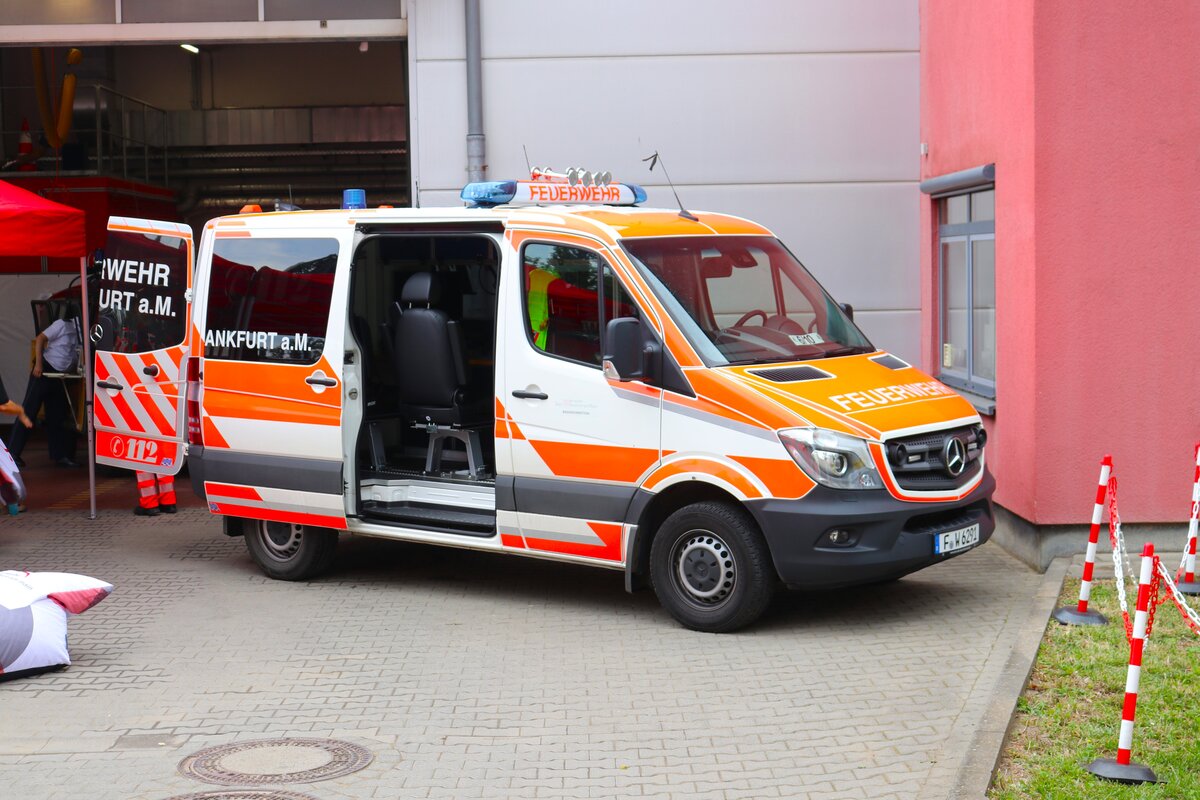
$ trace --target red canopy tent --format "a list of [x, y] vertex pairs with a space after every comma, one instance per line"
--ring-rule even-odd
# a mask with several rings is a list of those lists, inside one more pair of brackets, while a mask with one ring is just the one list
[[50, 200], [0, 180], [0, 256], [84, 257], [87, 252], [85, 233], [85, 212]]
[[[52, 201], [0, 180], [0, 256], [80, 257], [83, 321], [83, 331], [89, 330], [86, 268], [87, 264], [86, 215], [84, 211]], [[91, 501], [91, 518], [96, 518], [95, 489], [94, 432], [91, 420], [92, 393], [90, 344], [85, 334], [83, 343], [84, 351], [84, 374], [86, 403], [85, 416], [88, 434], [89, 470], [89, 486]]]

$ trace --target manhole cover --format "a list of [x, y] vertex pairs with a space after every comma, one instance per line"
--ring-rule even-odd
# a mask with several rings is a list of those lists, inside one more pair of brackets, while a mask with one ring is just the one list
[[230, 789], [188, 794], [169, 798], [167, 800], [316, 800], [313, 796], [275, 789]]
[[[372, 754], [363, 747], [344, 741], [324, 739], [286, 738], [232, 743], [204, 749], [184, 759], [178, 767], [180, 774], [209, 783], [236, 786], [316, 782], [342, 776], [365, 768], [372, 760]], [[268, 793], [264, 795], [244, 795], [248, 797], [285, 797], [286, 795]], [[236, 793], [220, 796], [237, 797]]]

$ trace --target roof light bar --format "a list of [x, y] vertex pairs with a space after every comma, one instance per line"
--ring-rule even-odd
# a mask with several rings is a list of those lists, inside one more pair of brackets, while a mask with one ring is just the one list
[[560, 174], [547, 167], [534, 167], [529, 181], [500, 181], [473, 183], [463, 187], [460, 197], [470, 207], [490, 207], [502, 205], [585, 204], [621, 205], [636, 205], [646, 201], [646, 194], [642, 187], [633, 184], [611, 183], [611, 172], [592, 172], [573, 167]]

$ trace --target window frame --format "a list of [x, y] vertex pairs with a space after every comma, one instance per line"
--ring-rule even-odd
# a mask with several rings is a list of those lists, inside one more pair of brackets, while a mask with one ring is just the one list
[[[980, 241], [992, 241], [994, 254], [995, 230], [995, 205], [993, 197], [992, 220], [972, 220], [970, 195], [995, 190], [995, 183], [984, 183], [933, 196], [933, 210], [937, 224], [937, 234], [935, 246], [937, 293], [937, 349], [938, 379], [947, 385], [964, 390], [990, 400], [996, 398], [996, 381], [980, 377], [974, 372], [975, 278], [973, 244]], [[946, 277], [944, 258], [944, 244], [962, 241], [965, 252], [965, 309], [967, 313], [966, 338], [966, 368], [961, 372], [944, 367], [943, 353], [946, 342], [946, 322], [947, 300], [945, 293]], [[968, 196], [968, 222], [949, 224], [941, 222], [944, 205], [951, 197]], [[995, 263], [993, 254], [993, 297], [995, 297]], [[993, 361], [997, 354], [993, 351]]]
[[[577, 244], [569, 244], [549, 239], [530, 239], [521, 243], [521, 247], [518, 256], [517, 271], [519, 275], [521, 324], [527, 344], [531, 349], [544, 356], [561, 361], [603, 371], [605, 315], [607, 297], [604, 285], [604, 269], [609, 269], [617, 282], [633, 302], [640, 318], [645, 318], [645, 312], [637, 301], [637, 295], [629, 289], [612, 260], [608, 259], [601, 250]], [[580, 250], [595, 254], [599, 259], [597, 270], [597, 315], [601, 363], [592, 364], [538, 348], [532, 338], [528, 315], [528, 290], [525, 279], [525, 250], [532, 245], [541, 245]]]

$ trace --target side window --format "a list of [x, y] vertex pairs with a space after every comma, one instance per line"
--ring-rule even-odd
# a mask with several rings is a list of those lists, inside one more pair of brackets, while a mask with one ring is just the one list
[[92, 333], [99, 349], [122, 353], [146, 352], [178, 345], [185, 339], [187, 315], [185, 296], [190, 243], [185, 238], [118, 231], [109, 231], [99, 280], [96, 321]]
[[208, 299], [204, 353], [209, 358], [262, 362], [310, 364], [317, 362], [323, 351], [339, 245], [334, 238], [256, 238], [216, 239], [212, 260]]
[[558, 245], [531, 243], [522, 249], [525, 322], [529, 338], [533, 346], [549, 354], [598, 367], [601, 359], [598, 282], [602, 259], [597, 253], [588, 250]]

